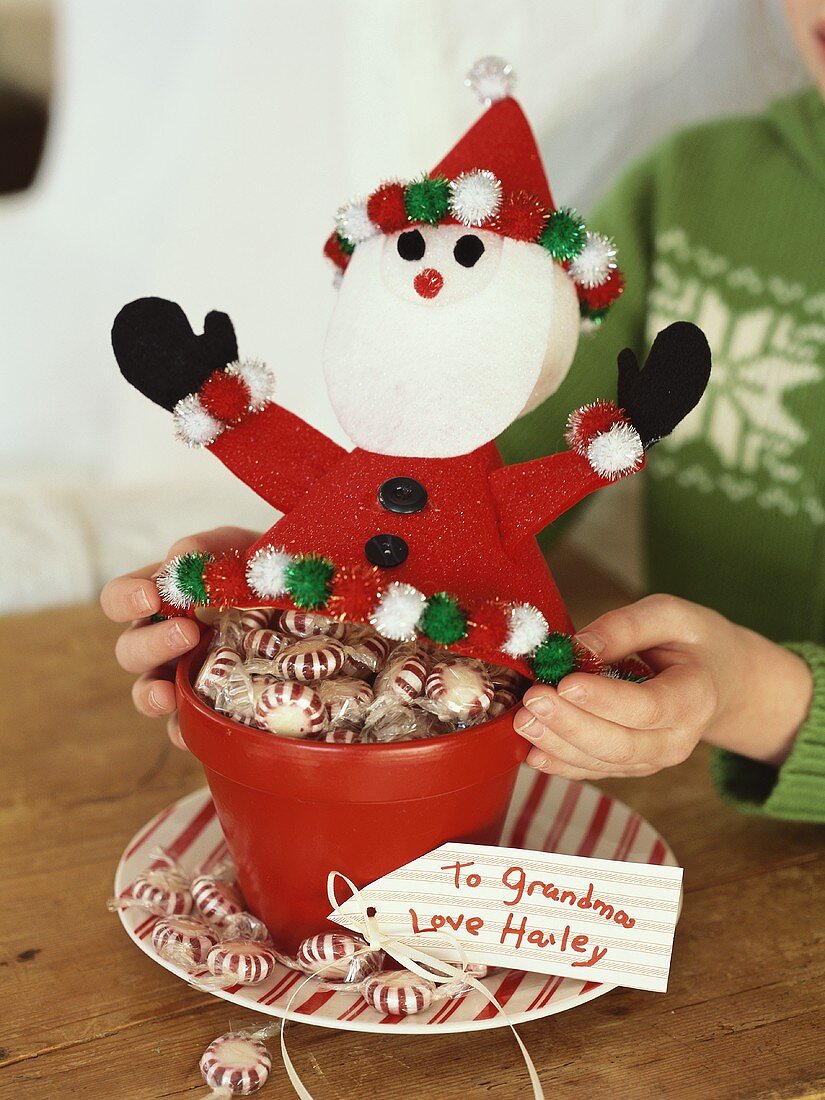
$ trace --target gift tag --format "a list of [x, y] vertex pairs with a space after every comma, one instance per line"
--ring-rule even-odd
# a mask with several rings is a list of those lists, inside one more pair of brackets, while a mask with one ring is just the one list
[[366, 932], [364, 914], [373, 912], [381, 934], [451, 962], [459, 962], [458, 941], [469, 962], [570, 977], [654, 991], [666, 992], [675, 927], [680, 907], [682, 868], [450, 842], [373, 882], [334, 910], [329, 919], [362, 934]]

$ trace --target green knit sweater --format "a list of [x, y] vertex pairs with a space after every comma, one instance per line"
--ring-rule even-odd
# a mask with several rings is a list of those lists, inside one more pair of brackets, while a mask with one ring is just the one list
[[711, 123], [676, 135], [631, 170], [587, 224], [615, 238], [628, 287], [595, 336], [583, 339], [575, 365], [558, 393], [506, 432], [500, 443], [507, 462], [521, 461], [558, 449], [567, 412], [597, 396], [615, 396], [616, 352], [629, 345], [642, 360], [656, 332], [675, 319], [690, 319], [705, 329], [714, 355], [711, 382], [702, 402], [670, 438], [655, 446], [643, 475], [649, 586], [709, 606], [777, 641], [801, 640], [794, 648], [810, 663], [816, 684], [813, 705], [790, 758], [779, 771], [728, 753], [715, 753], [714, 775], [723, 793], [741, 809], [801, 820], [825, 821], [825, 223], [825, 105], [815, 88], [777, 103], [763, 115]]

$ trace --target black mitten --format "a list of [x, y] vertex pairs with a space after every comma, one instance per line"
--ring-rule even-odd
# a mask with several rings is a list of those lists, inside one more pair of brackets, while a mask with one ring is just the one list
[[624, 409], [640, 436], [645, 450], [670, 433], [698, 403], [708, 383], [711, 367], [711, 352], [703, 331], [690, 322], [680, 321], [670, 325], [656, 336], [645, 362], [641, 369], [633, 350], [626, 348], [618, 354], [618, 404]]
[[195, 335], [181, 307], [170, 301], [155, 297], [139, 299], [124, 306], [115, 319], [111, 334], [113, 350], [123, 376], [142, 393], [154, 402], [171, 411], [180, 399], [191, 393], [196, 392], [213, 371], [224, 368], [239, 357], [233, 324], [227, 314], [215, 311], [206, 314], [203, 335]]

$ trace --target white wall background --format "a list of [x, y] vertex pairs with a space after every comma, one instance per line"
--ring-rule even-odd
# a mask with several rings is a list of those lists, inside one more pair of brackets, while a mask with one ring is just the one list
[[242, 354], [259, 354], [278, 370], [281, 402], [342, 441], [320, 379], [320, 348], [334, 293], [321, 249], [338, 203], [390, 175], [410, 176], [433, 165], [481, 110], [461, 81], [475, 58], [493, 52], [514, 62], [519, 96], [539, 135], [555, 197], [586, 212], [626, 164], [667, 132], [697, 118], [755, 110], [801, 81], [775, 0], [447, 0], [140, 0], [64, 0], [58, 11], [54, 110], [44, 162], [34, 189], [0, 203], [0, 349], [3, 383], [0, 405], [0, 611], [91, 598], [108, 576], [161, 556], [176, 536], [225, 522], [266, 526], [273, 513], [207, 453], [190, 452], [172, 440], [170, 418], [121, 381], [109, 347], [109, 326], [120, 305], [151, 293], [180, 300], [196, 327], [209, 308], [225, 308], [235, 322]]

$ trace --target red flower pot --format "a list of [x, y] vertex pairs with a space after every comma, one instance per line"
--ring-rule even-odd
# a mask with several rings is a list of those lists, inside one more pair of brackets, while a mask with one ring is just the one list
[[282, 738], [238, 724], [209, 708], [196, 695], [191, 684], [203, 658], [205, 642], [179, 663], [177, 678], [179, 717], [184, 742], [202, 763], [221, 824], [249, 908], [266, 923], [280, 949], [292, 953], [302, 939], [328, 928], [327, 874], [332, 870], [342, 871], [360, 887], [448, 841], [497, 843], [512, 793], [517, 770], [529, 747], [512, 729], [512, 711], [476, 728], [428, 740], [390, 744], [328, 744]]

